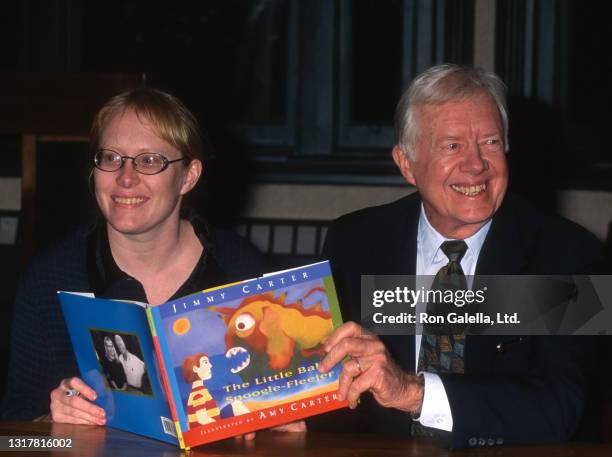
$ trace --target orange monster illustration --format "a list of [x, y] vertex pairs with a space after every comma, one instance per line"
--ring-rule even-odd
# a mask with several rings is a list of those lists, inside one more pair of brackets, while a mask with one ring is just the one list
[[[295, 369], [302, 359], [324, 354], [321, 343], [334, 330], [330, 313], [323, 310], [320, 302], [306, 310], [301, 302], [285, 304], [286, 294], [275, 298], [272, 292], [247, 297], [237, 308], [210, 307], [207, 309], [218, 312], [228, 327], [225, 337], [227, 351], [225, 356], [229, 359], [235, 358], [242, 361], [230, 371], [238, 373], [245, 379], [249, 378], [250, 373]], [[315, 292], [325, 292], [323, 288], [317, 287], [310, 290], [304, 297], [305, 299]]]

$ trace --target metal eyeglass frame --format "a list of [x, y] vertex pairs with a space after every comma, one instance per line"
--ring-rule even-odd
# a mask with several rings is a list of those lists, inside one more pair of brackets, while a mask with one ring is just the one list
[[[134, 169], [137, 172], [144, 175], [155, 175], [160, 173], [167, 169], [170, 164], [188, 159], [186, 156], [178, 159], [170, 160], [161, 154], [153, 152], [144, 152], [133, 157], [129, 156], [123, 156], [116, 151], [110, 149], [104, 148], [96, 151], [94, 158], [94, 166], [100, 171], [112, 173], [120, 170], [128, 159], [132, 161]], [[139, 170], [136, 161], [139, 157], [145, 155], [154, 155], [160, 157], [162, 161], [162, 165], [161, 169], [153, 173], [147, 173]], [[121, 160], [121, 165], [117, 168], [113, 170], [105, 170], [99, 166], [98, 155], [104, 151], [108, 151], [117, 155]]]

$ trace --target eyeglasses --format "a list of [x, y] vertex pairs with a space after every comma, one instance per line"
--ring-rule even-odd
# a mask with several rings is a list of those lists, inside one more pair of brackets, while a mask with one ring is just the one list
[[181, 161], [186, 160], [186, 157], [173, 160], [169, 160], [164, 156], [158, 153], [152, 153], [148, 152], [139, 154], [134, 157], [120, 155], [118, 152], [108, 149], [102, 149], [97, 151], [94, 157], [94, 164], [97, 169], [107, 172], [115, 172], [122, 168], [126, 160], [132, 160], [135, 171], [145, 175], [154, 175], [163, 172], [170, 164]]

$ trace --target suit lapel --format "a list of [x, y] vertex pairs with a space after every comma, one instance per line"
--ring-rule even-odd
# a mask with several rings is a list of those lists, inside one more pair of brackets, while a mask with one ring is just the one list
[[389, 270], [395, 274], [412, 275], [416, 275], [417, 243], [418, 221], [419, 220], [421, 201], [419, 195], [415, 194], [406, 200], [406, 205], [403, 209], [401, 218], [398, 219], [397, 230], [395, 237], [391, 237], [388, 241], [394, 248], [385, 251], [387, 255], [391, 251], [393, 254], [389, 261]]
[[[477, 264], [473, 284], [473, 290], [484, 288], [487, 282], [486, 275], [512, 275], [527, 274], [535, 236], [534, 221], [529, 218], [526, 213], [521, 212], [512, 196], [507, 196], [502, 206], [498, 211], [495, 216], [480, 253]], [[466, 373], [478, 372], [491, 361], [492, 352], [498, 343], [508, 339], [513, 339], [517, 337], [507, 336], [503, 337], [495, 336], [480, 336], [468, 335], [466, 339], [465, 358], [465, 369]]]
[[[394, 228], [384, 241], [386, 248], [380, 250], [380, 255], [386, 257], [379, 259], [378, 265], [388, 265], [387, 274], [406, 275], [416, 275], [417, 242], [418, 222], [420, 213], [421, 201], [420, 196], [416, 193], [403, 200], [394, 222]], [[381, 337], [387, 348], [398, 364], [407, 370], [414, 371], [415, 347], [415, 341], [413, 336], [397, 336]]]
[[534, 237], [533, 228], [529, 226], [532, 221], [518, 214], [512, 197], [508, 196], [494, 218], [480, 253], [475, 271], [475, 275], [484, 275], [519, 274], [524, 273], [528, 264]]

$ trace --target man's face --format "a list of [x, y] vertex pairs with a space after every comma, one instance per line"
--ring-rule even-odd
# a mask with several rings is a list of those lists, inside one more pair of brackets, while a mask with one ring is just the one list
[[508, 183], [508, 172], [504, 148], [502, 123], [496, 105], [488, 95], [482, 93], [465, 100], [453, 101], [435, 105], [425, 105], [416, 109], [419, 132], [416, 144], [416, 156], [414, 161], [408, 160], [399, 148], [394, 148], [393, 156], [406, 180], [416, 186], [422, 198], [427, 217], [434, 228], [447, 238], [464, 239], [472, 235], [494, 215], [503, 201]]
[[123, 355], [124, 355], [127, 353], [127, 349], [123, 340], [120, 335], [116, 335], [115, 338], [115, 343], [119, 352]]

